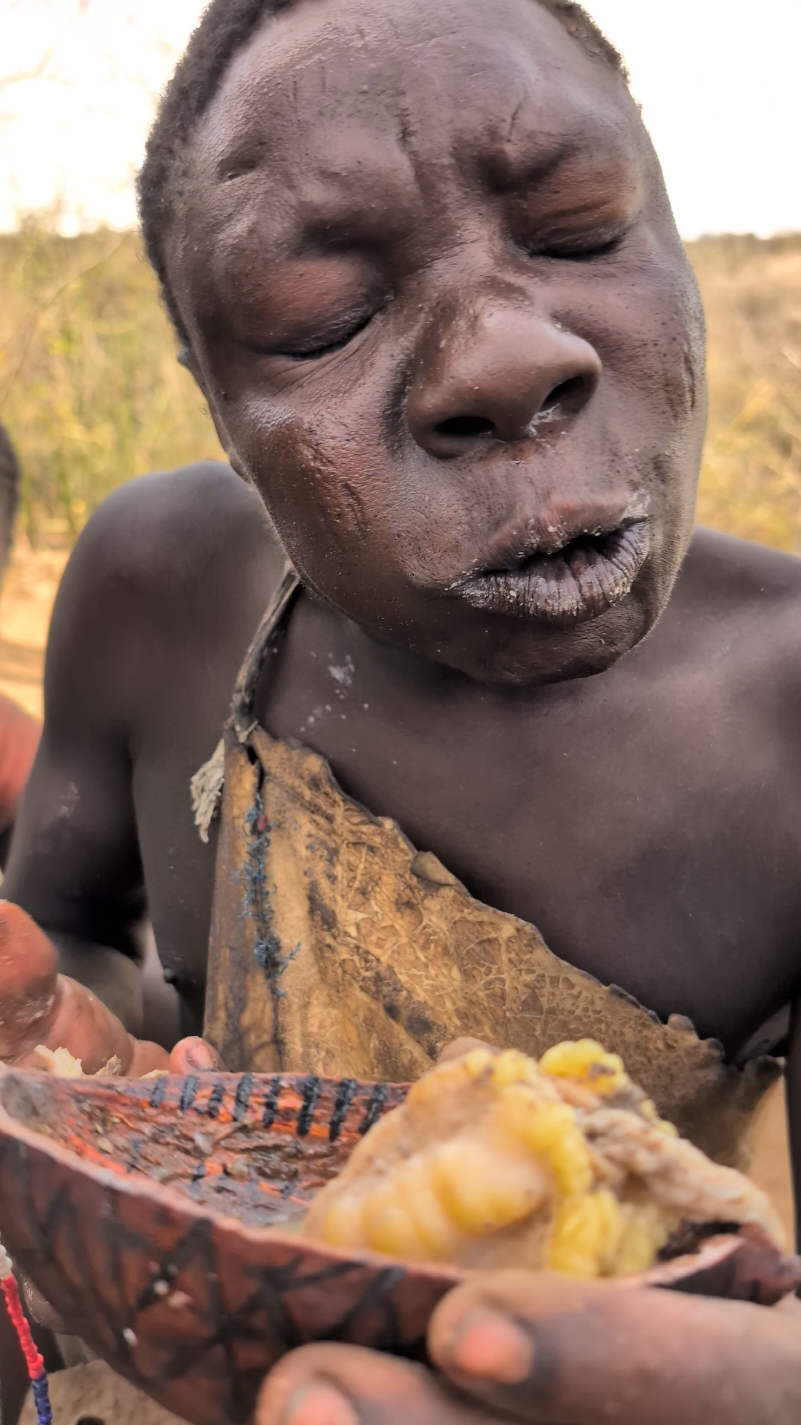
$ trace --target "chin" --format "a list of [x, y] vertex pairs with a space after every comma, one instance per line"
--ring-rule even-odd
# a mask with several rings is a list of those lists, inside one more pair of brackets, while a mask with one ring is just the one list
[[649, 634], [657, 621], [661, 608], [652, 613], [633, 592], [622, 604], [595, 619], [577, 625], [571, 629], [553, 629], [521, 620], [498, 620], [494, 627], [482, 629], [480, 639], [476, 639], [470, 655], [465, 648], [463, 657], [444, 660], [478, 682], [492, 686], [516, 688], [528, 688], [595, 677], [607, 671]]

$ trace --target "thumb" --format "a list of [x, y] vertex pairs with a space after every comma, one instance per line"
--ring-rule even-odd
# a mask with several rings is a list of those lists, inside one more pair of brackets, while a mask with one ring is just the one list
[[44, 1040], [50, 1020], [55, 1013], [57, 994], [57, 953], [52, 943], [27, 913], [12, 902], [0, 899], [0, 1059], [12, 1058], [32, 1037]]
[[172, 1050], [170, 1057], [170, 1072], [174, 1074], [186, 1075], [199, 1072], [220, 1071], [223, 1067], [220, 1057], [215, 1049], [206, 1041], [199, 1037], [193, 1036], [179, 1041]]
[[491, 1273], [451, 1292], [439, 1305], [432, 1320], [428, 1342], [432, 1362], [477, 1403], [531, 1425], [637, 1425], [710, 1425], [791, 1425], [801, 1419], [801, 1335], [795, 1315], [748, 1304], [697, 1298], [654, 1288], [629, 1288], [541, 1273]]
[[475, 1049], [482, 1049], [487, 1050], [496, 1055], [500, 1053], [498, 1049], [482, 1040], [467, 1036], [461, 1036], [447, 1044], [440, 1052], [437, 1063], [445, 1063], [461, 1057]]

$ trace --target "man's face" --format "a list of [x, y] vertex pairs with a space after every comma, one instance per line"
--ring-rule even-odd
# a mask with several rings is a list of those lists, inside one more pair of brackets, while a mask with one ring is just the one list
[[302, 581], [382, 642], [440, 661], [488, 683], [528, 685], [600, 672], [643, 637], [663, 610], [689, 538], [705, 416], [703, 325], [697, 290], [674, 226], [655, 158], [633, 103], [615, 73], [591, 57], [532, 0], [306, 0], [267, 22], [234, 62], [191, 148], [185, 194], [167, 246], [170, 275], [204, 386], [229, 447], [258, 488]]

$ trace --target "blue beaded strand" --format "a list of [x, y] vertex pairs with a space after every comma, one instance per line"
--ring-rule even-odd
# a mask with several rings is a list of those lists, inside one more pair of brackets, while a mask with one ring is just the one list
[[46, 1372], [43, 1371], [41, 1376], [32, 1382], [32, 1389], [38, 1417], [39, 1425], [52, 1425], [53, 1418]]

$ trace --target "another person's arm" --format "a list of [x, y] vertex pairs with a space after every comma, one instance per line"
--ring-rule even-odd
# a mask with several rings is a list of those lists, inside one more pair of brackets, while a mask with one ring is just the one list
[[131, 733], [149, 690], [147, 641], [152, 610], [141, 610], [144, 554], [121, 546], [121, 523], [113, 499], [93, 517], [70, 560], [54, 609], [45, 671], [45, 724], [39, 749], [17, 818], [10, 860], [1, 894], [36, 920], [57, 952], [57, 958], [14, 907], [0, 907], [0, 994], [7, 1008], [15, 993], [24, 1000], [34, 980], [44, 1018], [26, 1025], [23, 1017], [5, 1014], [0, 1056], [13, 1063], [28, 1063], [36, 1042], [69, 1049], [91, 1073], [116, 1054], [131, 1074], [168, 1065], [167, 1053], [135, 1039], [142, 1029], [141, 947], [145, 902], [133, 796]]
[[0, 694], [0, 868], [6, 868], [14, 823], [19, 803], [35, 757], [41, 734], [41, 725], [13, 701]]
[[141, 997], [139, 969], [139, 930], [144, 914], [144, 892], [133, 805], [125, 710], [137, 695], [131, 679], [130, 637], [136, 624], [135, 587], [113, 568], [116, 540], [109, 541], [106, 526], [111, 523], [101, 510], [84, 533], [67, 567], [53, 614], [45, 670], [45, 724], [39, 749], [17, 818], [3, 895], [24, 908], [46, 932], [59, 951], [60, 969], [95, 990], [134, 1034], [141, 1028]]

